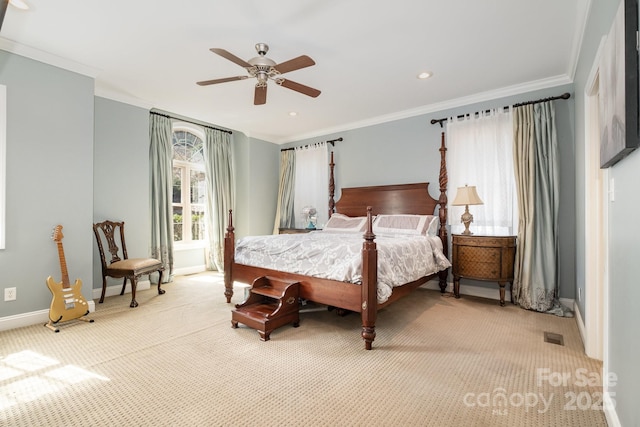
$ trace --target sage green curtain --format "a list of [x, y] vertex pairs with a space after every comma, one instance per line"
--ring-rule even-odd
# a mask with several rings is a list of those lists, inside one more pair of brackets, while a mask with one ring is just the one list
[[234, 209], [235, 203], [234, 197], [235, 191], [231, 134], [205, 127], [204, 156], [207, 197], [207, 206], [205, 210], [207, 231], [209, 242], [207, 268], [224, 271], [224, 238], [226, 231], [229, 209]]
[[559, 269], [558, 226], [559, 180], [558, 153], [554, 104], [551, 101], [514, 108], [514, 169], [516, 182], [519, 212], [519, 221], [514, 283], [513, 288], [515, 302], [524, 308], [541, 312], [548, 312], [563, 316], [572, 316], [571, 312], [559, 303]]
[[151, 251], [151, 256], [162, 261], [165, 268], [163, 276], [163, 282], [170, 282], [173, 278], [173, 226], [172, 203], [172, 128], [171, 119], [155, 114], [150, 114], [150, 148], [149, 153], [150, 175]]
[[294, 199], [295, 179], [295, 150], [286, 150], [281, 152], [280, 157], [280, 167], [279, 190], [278, 194], [276, 215], [274, 225], [273, 234], [279, 234], [279, 228], [293, 228], [295, 224]]

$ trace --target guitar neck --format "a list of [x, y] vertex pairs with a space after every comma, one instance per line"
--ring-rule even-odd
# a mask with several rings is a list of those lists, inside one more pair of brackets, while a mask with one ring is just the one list
[[55, 243], [57, 243], [57, 245], [59, 258], [61, 271], [62, 281], [62, 282], [65, 287], [69, 287], [70, 285], [69, 277], [68, 275], [66, 262], [64, 252], [64, 251], [61, 240]]

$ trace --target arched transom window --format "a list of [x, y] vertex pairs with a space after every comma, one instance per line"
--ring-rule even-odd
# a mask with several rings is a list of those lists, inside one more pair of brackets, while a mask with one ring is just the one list
[[206, 203], [205, 169], [204, 164], [203, 141], [204, 135], [201, 129], [178, 123], [173, 126], [172, 144], [173, 148], [173, 208], [174, 242], [189, 243], [199, 241], [205, 242], [205, 223], [204, 216]]

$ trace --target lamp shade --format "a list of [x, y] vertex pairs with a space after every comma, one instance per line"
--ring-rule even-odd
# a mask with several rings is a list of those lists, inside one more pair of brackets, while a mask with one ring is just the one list
[[476, 191], [476, 186], [465, 186], [463, 187], [458, 187], [456, 195], [452, 205], [456, 206], [473, 205], [479, 205], [483, 204], [482, 200], [481, 200]]

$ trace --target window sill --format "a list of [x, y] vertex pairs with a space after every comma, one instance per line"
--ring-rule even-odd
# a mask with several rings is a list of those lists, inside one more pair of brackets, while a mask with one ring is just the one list
[[174, 251], [181, 251], [197, 249], [203, 249], [207, 246], [205, 242], [198, 241], [196, 242], [192, 242], [184, 243], [180, 242], [178, 243], [174, 243]]

